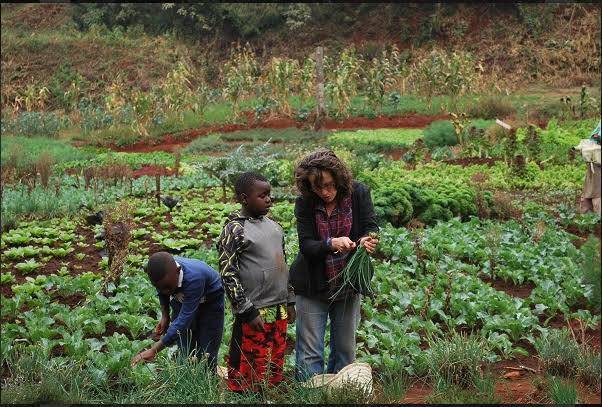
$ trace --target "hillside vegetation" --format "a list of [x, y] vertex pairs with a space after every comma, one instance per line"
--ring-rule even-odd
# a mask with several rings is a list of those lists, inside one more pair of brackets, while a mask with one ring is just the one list
[[46, 86], [51, 94], [46, 107], [59, 107], [65, 91], [75, 81], [82, 92], [95, 95], [104, 93], [113, 78], [123, 77], [128, 86], [146, 89], [158, 83], [182, 59], [187, 60], [214, 87], [220, 86], [223, 79], [221, 66], [228, 57], [232, 42], [250, 43], [260, 63], [267, 63], [272, 56], [301, 59], [311, 54], [317, 45], [325, 46], [327, 55], [335, 56], [351, 44], [366, 61], [378, 55], [388, 45], [397, 45], [408, 63], [436, 48], [470, 52], [480, 61], [486, 74], [502, 88], [515, 89], [528, 83], [541, 83], [565, 87], [598, 84], [600, 72], [600, 7], [593, 5], [506, 4], [502, 5], [372, 4], [222, 4], [199, 6], [174, 6], [166, 8], [160, 4], [127, 4], [2, 4], [2, 106], [8, 106], [29, 84], [38, 89]]

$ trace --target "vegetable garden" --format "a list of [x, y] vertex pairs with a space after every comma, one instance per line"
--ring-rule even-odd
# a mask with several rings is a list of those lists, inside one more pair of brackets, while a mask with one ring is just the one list
[[[262, 62], [247, 44], [233, 48], [219, 75], [220, 87], [215, 87], [179, 55], [173, 69], [150, 89], [128, 88], [123, 78], [114, 78], [99, 98], [87, 97], [80, 87], [86, 79], [78, 77], [61, 96], [65, 104], [59, 112], [46, 112], [49, 91], [33, 86], [3, 95], [2, 104], [14, 110], [2, 116], [1, 227], [0, 257], [2, 402], [197, 403], [247, 402], [310, 403], [600, 403], [600, 214], [576, 212], [586, 172], [583, 160], [571, 150], [595, 128], [600, 114], [600, 99], [583, 85], [572, 99], [541, 105], [540, 95], [503, 95], [483, 72], [483, 64], [468, 52], [436, 51], [409, 56], [393, 45], [365, 60], [351, 46], [324, 58], [326, 111], [322, 123], [316, 115], [316, 59], [312, 54], [300, 59], [274, 57]], [[300, 156], [326, 145], [348, 164], [355, 178], [369, 186], [380, 228], [378, 246], [369, 266], [366, 251], [354, 258], [372, 277], [371, 285], [351, 274], [345, 277], [364, 292], [357, 341], [357, 358], [373, 367], [374, 393], [351, 387], [341, 392], [311, 391], [291, 380], [262, 394], [236, 394], [228, 391], [221, 379], [205, 373], [203, 363], [178, 359], [172, 347], [153, 362], [130, 367], [131, 357], [152, 343], [160, 306], [155, 291], [142, 268], [150, 253], [161, 250], [201, 260], [218, 270], [215, 242], [229, 213], [238, 207], [233, 197], [233, 181], [244, 171], [255, 170], [269, 178], [275, 203], [270, 214], [284, 228], [289, 266], [298, 250], [294, 208], [293, 168]], [[290, 374], [294, 365], [295, 328], [289, 325], [285, 372]], [[233, 320], [229, 308], [218, 363], [223, 366]], [[511, 123], [511, 131], [495, 123], [495, 118]]]
[[[364, 297], [358, 340], [358, 358], [373, 365], [378, 397], [400, 397], [419, 384], [432, 390], [426, 401], [444, 400], [441, 391], [451, 386], [461, 392], [476, 386], [479, 400], [500, 400], [501, 375], [517, 371], [525, 378], [544, 377], [529, 401], [551, 400], [545, 390], [556, 380], [578, 386], [589, 400], [599, 393], [600, 287], [599, 248], [600, 218], [593, 214], [578, 215], [573, 208], [583, 179], [582, 164], [562, 158], [537, 166], [545, 151], [577, 143], [592, 120], [535, 130], [540, 136], [539, 152], [521, 172], [503, 158], [504, 145], [489, 163], [447, 163], [424, 155], [435, 155], [421, 143], [428, 131], [386, 130], [336, 131], [316, 138], [332, 145], [358, 178], [369, 185], [381, 227], [379, 247], [374, 258], [373, 296]], [[302, 142], [283, 149], [273, 144], [243, 145], [217, 156], [181, 155], [178, 175], [132, 178], [130, 169], [152, 163], [174, 169], [175, 157], [166, 153], [116, 153], [80, 152], [59, 163], [47, 183], [4, 185], [2, 214], [4, 230], [2, 237], [2, 361], [7, 394], [17, 397], [29, 379], [18, 376], [25, 363], [35, 363], [37, 375], [51, 369], [81, 369], [74, 379], [88, 383], [78, 396], [87, 400], [150, 401], [130, 389], [144, 390], [176, 367], [167, 353], [154, 363], [129, 368], [131, 356], [153, 341], [148, 337], [156, 322], [158, 307], [155, 292], [141, 269], [147, 255], [159, 249], [199, 258], [218, 268], [214, 242], [228, 213], [236, 208], [229, 188], [236, 173], [252, 167], [269, 176], [277, 203], [270, 214], [285, 228], [287, 256], [290, 261], [298, 249], [293, 212], [292, 159], [312, 145]], [[96, 210], [115, 211], [120, 199], [129, 201], [132, 226], [124, 268], [118, 284], [105, 282], [110, 274], [105, 240], [100, 235], [103, 225], [93, 224], [84, 216]], [[561, 379], [544, 376], [555, 359], [542, 352], [563, 352], [554, 346], [570, 346], [576, 346], [574, 368]], [[468, 366], [477, 370], [458, 382], [444, 375], [449, 360], [443, 356], [455, 346], [457, 352], [474, 352]], [[390, 160], [383, 155], [389, 145], [406, 149], [402, 160]], [[91, 161], [100, 169], [112, 161], [113, 173], [86, 173]], [[231, 317], [228, 311], [221, 356], [226, 353]], [[173, 209], [156, 198], [157, 190], [162, 197], [178, 197]], [[234, 396], [215, 391], [213, 400], [235, 400]], [[526, 370], [502, 370], [519, 366], [538, 370], [538, 376]], [[310, 397], [297, 388], [289, 390], [296, 397]], [[294, 356], [289, 353], [286, 366], [291, 369]], [[289, 327], [289, 341], [294, 342], [294, 327]], [[396, 381], [404, 384], [394, 392]], [[74, 383], [61, 383], [73, 390]]]

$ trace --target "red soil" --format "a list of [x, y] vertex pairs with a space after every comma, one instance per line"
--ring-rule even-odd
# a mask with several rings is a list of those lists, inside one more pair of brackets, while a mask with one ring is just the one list
[[59, 302], [72, 308], [76, 307], [82, 304], [86, 298], [84, 294], [79, 293], [75, 293], [69, 296], [55, 295], [52, 300]]
[[403, 155], [408, 151], [408, 148], [397, 148], [399, 149], [394, 149], [387, 152], [386, 154], [389, 158], [389, 159], [398, 161], [398, 160], [402, 159]]
[[[142, 152], [163, 151], [170, 152], [183, 147], [196, 138], [212, 133], [226, 133], [257, 128], [274, 129], [282, 129], [295, 127], [300, 128], [306, 127], [309, 123], [298, 121], [289, 117], [274, 117], [259, 121], [255, 121], [253, 112], [244, 112], [248, 124], [234, 124], [206, 126], [198, 129], [187, 130], [179, 133], [176, 138], [171, 134], [166, 135], [154, 145], [143, 142], [136, 143], [126, 147], [108, 146], [113, 150], [121, 152]], [[330, 118], [325, 120], [323, 128], [331, 130], [338, 129], [366, 129], [389, 128], [420, 128], [425, 127], [435, 120], [442, 120], [448, 118], [448, 115], [420, 115], [412, 113], [401, 116], [378, 116], [373, 119], [362, 117], [353, 117], [339, 121]]]
[[404, 404], [425, 404], [426, 399], [432, 392], [430, 386], [422, 382], [418, 382], [411, 385], [407, 391], [401, 403]]
[[499, 291], [502, 291], [511, 296], [524, 299], [524, 298], [528, 298], [531, 292], [536, 286], [530, 282], [526, 282], [519, 286], [515, 285], [511, 282], [506, 282], [502, 280], [496, 279], [492, 280], [492, 279], [486, 276], [480, 276], [482, 281], [488, 283], [495, 289]]

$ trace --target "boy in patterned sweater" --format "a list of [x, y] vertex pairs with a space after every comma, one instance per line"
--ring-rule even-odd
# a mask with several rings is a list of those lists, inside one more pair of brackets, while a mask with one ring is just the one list
[[259, 391], [261, 383], [277, 384], [281, 382], [285, 355], [287, 323], [295, 320], [294, 297], [292, 286], [288, 285], [289, 274], [285, 259], [283, 230], [278, 224], [266, 216], [272, 204], [270, 196], [271, 186], [265, 177], [252, 172], [248, 172], [241, 175], [235, 183], [235, 192], [241, 205], [240, 210], [230, 214], [217, 243], [222, 282], [235, 316], [229, 353], [227, 360], [229, 389], [233, 391]]

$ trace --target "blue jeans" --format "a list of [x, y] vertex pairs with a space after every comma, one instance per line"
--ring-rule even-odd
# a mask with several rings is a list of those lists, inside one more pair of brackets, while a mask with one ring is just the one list
[[[216, 371], [218, 353], [223, 335], [224, 321], [224, 291], [214, 295], [207, 301], [200, 304], [195, 315], [185, 333], [177, 339], [178, 347], [183, 356], [187, 356], [193, 351], [200, 360], [206, 352], [208, 359], [208, 366], [212, 371]], [[171, 301], [172, 313], [172, 319], [175, 320], [181, 309], [181, 304], [174, 300]]]
[[327, 369], [327, 373], [336, 373], [349, 364], [355, 362], [356, 340], [355, 334], [359, 325], [360, 315], [360, 295], [356, 294], [339, 301], [331, 302], [307, 297], [300, 295], [296, 295], [296, 363], [295, 376], [297, 380], [303, 381], [315, 375], [324, 373], [324, 343], [327, 321], [330, 317], [330, 352]]

